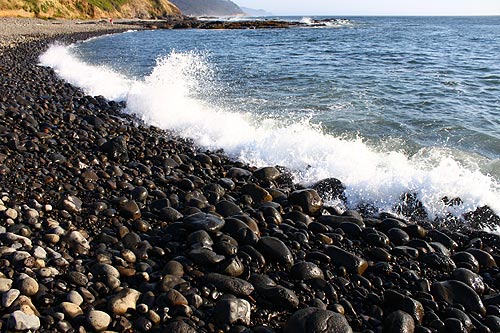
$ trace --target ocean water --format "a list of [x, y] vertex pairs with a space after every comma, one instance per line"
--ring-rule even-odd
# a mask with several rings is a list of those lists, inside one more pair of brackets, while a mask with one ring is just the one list
[[[146, 122], [191, 138], [204, 149], [224, 149], [230, 156], [257, 166], [282, 165], [293, 170], [296, 181], [307, 184], [329, 177], [336, 177], [345, 184], [349, 207], [370, 204], [381, 210], [392, 210], [404, 193], [415, 193], [432, 218], [451, 214], [458, 216], [487, 204], [500, 215], [500, 36], [500, 17], [352, 17], [347, 21], [333, 22], [326, 28], [301, 28], [270, 30], [177, 30], [135, 31], [96, 38], [72, 45], [54, 45], [40, 59], [41, 65], [52, 66], [61, 77], [92, 95], [102, 95], [109, 99], [127, 101], [127, 112], [135, 114]], [[463, 199], [460, 206], [447, 207], [442, 201], [443, 197]], [[311, 23], [312, 18], [286, 18]]]

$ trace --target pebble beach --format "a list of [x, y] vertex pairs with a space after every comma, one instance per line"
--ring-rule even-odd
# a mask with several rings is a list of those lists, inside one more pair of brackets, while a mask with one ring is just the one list
[[341, 211], [324, 203], [326, 197], [345, 201], [342, 182], [331, 177], [307, 187], [295, 183], [286, 168], [275, 166], [256, 168], [230, 159], [221, 151], [203, 151], [191, 143], [121, 112], [125, 104], [91, 96], [57, 78], [52, 69], [38, 66], [38, 57], [54, 41], [69, 43], [108, 33], [116, 33], [139, 27], [95, 22], [53, 21], [1, 18], [0, 23], [0, 233], [0, 332], [161, 332], [184, 333], [206, 332], [259, 333], [380, 332], [500, 332], [500, 235], [481, 230], [484, 225], [497, 226], [499, 218], [486, 208], [469, 215], [469, 223], [443, 223], [438, 226], [427, 220], [417, 202], [408, 197], [398, 214], [351, 210]]

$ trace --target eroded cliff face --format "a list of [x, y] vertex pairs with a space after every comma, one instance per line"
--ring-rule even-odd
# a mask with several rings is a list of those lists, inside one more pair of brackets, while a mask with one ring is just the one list
[[244, 13], [240, 7], [232, 1], [228, 0], [172, 0], [173, 3], [181, 10], [184, 15], [197, 16], [229, 16], [244, 15]]
[[159, 18], [171, 15], [180, 15], [181, 11], [171, 2], [167, 0], [0, 0], [0, 17], [5, 16], [15, 16], [49, 18], [84, 19], [91, 19], [112, 17], [117, 18]]

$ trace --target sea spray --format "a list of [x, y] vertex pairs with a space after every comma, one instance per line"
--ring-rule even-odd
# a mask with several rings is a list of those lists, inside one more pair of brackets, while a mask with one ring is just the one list
[[57, 44], [50, 47], [45, 53], [40, 56], [40, 64], [44, 66], [52, 67], [57, 75], [73, 85], [83, 89], [87, 94], [95, 96], [100, 94], [110, 100], [121, 101], [125, 100], [128, 91], [134, 82], [132, 79], [129, 79], [122, 75], [105, 66], [92, 66], [85, 63], [76, 58], [72, 52], [72, 46], [66, 46], [61, 44]]
[[[151, 73], [141, 80], [131, 79], [108, 68], [87, 65], [72, 54], [71, 47], [52, 46], [40, 59], [42, 65], [51, 66], [61, 77], [92, 95], [102, 95], [109, 99], [127, 101], [127, 112], [137, 115], [147, 123], [171, 130], [184, 137], [192, 138], [198, 144], [207, 149], [223, 149], [231, 156], [256, 166], [273, 165], [285, 166], [293, 170], [295, 181], [310, 184], [327, 177], [336, 177], [344, 183], [349, 206], [369, 204], [381, 210], [390, 210], [397, 204], [404, 193], [413, 193], [420, 200], [431, 217], [443, 216], [449, 213], [458, 216], [487, 204], [496, 212], [500, 214], [500, 184], [492, 177], [480, 172], [478, 167], [456, 159], [450, 150], [434, 147], [424, 147], [411, 156], [399, 151], [385, 150], [368, 145], [363, 138], [347, 139], [326, 133], [321, 126], [311, 124], [306, 117], [285, 125], [273, 119], [263, 119], [250, 113], [229, 112], [230, 107], [210, 103], [203, 95], [206, 87], [214, 84], [214, 69], [203, 55], [195, 52], [180, 53], [172, 51], [167, 57], [160, 57]], [[462, 199], [463, 204], [449, 208], [441, 201], [445, 197]]]

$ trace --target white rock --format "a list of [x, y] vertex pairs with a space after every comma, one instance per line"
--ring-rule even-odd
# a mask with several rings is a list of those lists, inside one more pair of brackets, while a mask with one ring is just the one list
[[83, 298], [78, 292], [73, 290], [68, 293], [66, 298], [68, 301], [69, 302], [73, 303], [79, 306], [84, 302]]
[[38, 259], [46, 259], [47, 257], [47, 253], [45, 249], [44, 249], [40, 246], [36, 246], [33, 250], [33, 256]]
[[10, 289], [10, 290], [2, 294], [2, 307], [6, 308], [10, 307], [15, 300], [19, 297], [20, 293], [21, 292], [17, 289]]
[[11, 289], [13, 282], [13, 280], [5, 278], [0, 278], [0, 292], [5, 292]]
[[18, 213], [15, 209], [9, 208], [4, 212], [4, 213], [6, 217], [10, 218], [14, 220], [18, 217]]
[[87, 253], [90, 249], [90, 244], [88, 241], [80, 232], [76, 231], [72, 231], [67, 234], [67, 238], [70, 245], [74, 250], [81, 254], [83, 254]]
[[30, 330], [34, 331], [40, 329], [40, 322], [39, 318], [35, 315], [29, 315], [19, 310], [11, 313], [8, 319], [8, 327], [13, 330], [20, 331], [25, 331]]
[[74, 318], [78, 316], [83, 314], [83, 312], [81, 308], [76, 304], [69, 302], [62, 302], [60, 306], [65, 314], [67, 316], [70, 318]]
[[30, 239], [26, 237], [22, 236], [9, 232], [8, 232], [5, 234], [7, 239], [13, 242], [19, 243], [30, 248], [32, 247], [32, 243]]
[[137, 301], [141, 293], [136, 290], [127, 288], [120, 292], [110, 300], [109, 305], [110, 309], [114, 314], [121, 315], [125, 314], [129, 309], [135, 310]]

